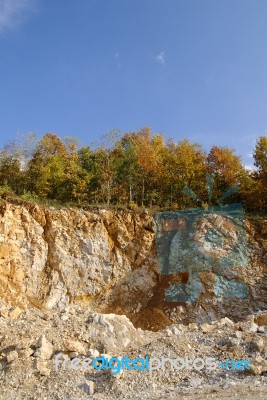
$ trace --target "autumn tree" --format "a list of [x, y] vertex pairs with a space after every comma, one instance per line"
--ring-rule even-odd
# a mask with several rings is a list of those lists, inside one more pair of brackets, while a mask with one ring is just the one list
[[267, 136], [261, 136], [257, 141], [254, 153], [253, 152], [253, 156], [255, 161], [255, 166], [259, 168], [260, 173], [267, 174]]
[[255, 198], [254, 199], [257, 204], [258, 211], [262, 211], [267, 212], [267, 136], [262, 136], [258, 138], [253, 155], [255, 162], [255, 166], [257, 167], [257, 171], [253, 172], [255, 184], [254, 189], [251, 196], [255, 195], [255, 191], [257, 188], [257, 193]]
[[[213, 146], [208, 156], [208, 164], [210, 171], [214, 174], [215, 178], [215, 197], [219, 198], [222, 194], [232, 186], [236, 186], [237, 187], [241, 186], [243, 181], [249, 176], [242, 164], [240, 157], [235, 154], [235, 150], [231, 148], [223, 147]], [[239, 195], [234, 195], [231, 199], [240, 200]]]
[[196, 143], [191, 143], [185, 139], [176, 143], [172, 140], [168, 141], [163, 159], [162, 174], [160, 180], [165, 183], [167, 193], [168, 193], [171, 206], [173, 202], [178, 206], [182, 208], [188, 206], [192, 203], [190, 199], [183, 194], [183, 189], [186, 185], [201, 196], [203, 192], [203, 188], [205, 187], [205, 179], [206, 167], [205, 162], [206, 156], [200, 145]]
[[134, 160], [134, 164], [135, 186], [138, 187], [139, 197], [141, 205], [144, 205], [145, 201], [151, 204], [156, 199], [157, 195], [155, 189], [159, 167], [161, 162], [161, 157], [160, 157], [164, 144], [163, 136], [159, 134], [152, 134], [150, 128], [146, 127], [136, 132], [132, 132], [124, 136], [123, 143], [128, 143], [129, 156], [131, 151], [132, 160]]
[[67, 152], [65, 145], [57, 135], [50, 133], [48, 133], [42, 137], [37, 146], [29, 163], [27, 171], [28, 185], [29, 191], [41, 197], [57, 198], [58, 193], [58, 188], [64, 179], [64, 158]]
[[7, 154], [3, 150], [0, 154], [0, 186], [6, 187], [7, 189], [9, 188], [17, 194], [22, 194], [23, 190], [23, 184], [24, 178], [20, 163], [18, 158]]
[[30, 132], [26, 134], [22, 133], [18, 133], [14, 141], [12, 141], [5, 145], [0, 152], [0, 184], [1, 186], [5, 185], [9, 187], [18, 195], [24, 194], [23, 193], [26, 188], [26, 177], [25, 172], [28, 163], [31, 158], [34, 147], [37, 141], [35, 133]]
[[[87, 146], [80, 148], [76, 137], [68, 137], [62, 140], [57, 134], [47, 133], [37, 143], [35, 134], [22, 135], [15, 141], [5, 146], [0, 152], [0, 179], [1, 193], [5, 193], [5, 187], [20, 196], [27, 191], [41, 198], [55, 199], [64, 202], [68, 201], [107, 204], [125, 204], [134, 203], [145, 206], [156, 206], [181, 209], [196, 206], [197, 195], [204, 202], [208, 201], [206, 176], [208, 171], [214, 175], [214, 192], [213, 200], [217, 199], [232, 186], [239, 185], [239, 192], [231, 197], [228, 201], [241, 201], [248, 211], [266, 212], [267, 207], [267, 136], [262, 136], [258, 140], [253, 154], [257, 170], [247, 171], [233, 149], [214, 145], [207, 156], [200, 144], [191, 142], [186, 139], [176, 142], [171, 139], [165, 142], [162, 134], [154, 134], [148, 126], [136, 131], [126, 133], [116, 130], [108, 132], [100, 146], [94, 149]], [[184, 187], [188, 187], [189, 191], [183, 192]]]

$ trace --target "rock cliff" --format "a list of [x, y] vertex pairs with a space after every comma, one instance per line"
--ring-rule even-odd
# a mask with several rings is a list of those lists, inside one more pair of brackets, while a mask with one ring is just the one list
[[214, 297], [212, 291], [213, 271], [202, 271], [200, 278], [204, 289], [201, 297], [197, 303], [178, 303], [165, 302], [164, 291], [171, 283], [184, 279], [183, 273], [180, 277], [159, 275], [158, 270], [153, 217], [146, 213], [136, 213], [129, 211], [110, 212], [104, 209], [99, 210], [75, 208], [63, 208], [59, 209], [20, 202], [1, 200], [0, 207], [0, 298], [7, 304], [25, 309], [31, 306], [41, 309], [62, 309], [69, 304], [81, 301], [97, 311], [128, 315], [136, 327], [157, 330], [174, 322], [207, 322], [227, 315], [237, 321], [245, 316], [267, 308], [266, 286], [267, 282], [267, 220], [256, 223], [247, 219], [246, 226], [249, 254], [249, 264], [235, 271], [235, 277], [245, 282], [248, 288], [248, 296], [244, 299], [224, 299]]

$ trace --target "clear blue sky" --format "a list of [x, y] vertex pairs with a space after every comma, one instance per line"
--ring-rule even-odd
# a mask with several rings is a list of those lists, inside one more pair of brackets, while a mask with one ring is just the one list
[[39, 136], [49, 131], [61, 136], [76, 135], [83, 144], [92, 142], [111, 129], [134, 130], [146, 125], [150, 126], [154, 132], [160, 132], [177, 140], [186, 137], [193, 141], [198, 141], [208, 150], [212, 144], [235, 147], [248, 165], [253, 162], [250, 156], [256, 137], [267, 134], [267, 0], [0, 0], [0, 145], [15, 137], [17, 132], [35, 131]]

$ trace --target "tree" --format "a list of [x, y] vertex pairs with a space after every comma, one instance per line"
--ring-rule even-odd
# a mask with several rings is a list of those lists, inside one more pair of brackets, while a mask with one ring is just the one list
[[255, 149], [253, 155], [255, 162], [255, 166], [258, 167], [259, 171], [266, 174], [267, 172], [267, 136], [261, 136], [257, 141]]
[[[257, 139], [255, 150], [253, 154], [255, 162], [254, 164], [259, 169], [254, 172], [254, 180], [256, 184], [257, 189], [257, 193], [253, 200], [253, 204], [256, 200], [258, 211], [267, 212], [267, 136], [262, 136]], [[253, 194], [255, 195], [255, 191]]]
[[157, 174], [161, 161], [160, 155], [161, 155], [164, 144], [163, 136], [158, 134], [152, 134], [150, 128], [144, 127], [138, 131], [125, 135], [124, 142], [127, 141], [133, 146], [135, 157], [136, 166], [138, 167], [138, 171], [136, 171], [136, 177], [141, 185], [141, 205], [144, 205], [145, 200], [149, 201], [150, 206], [155, 198], [155, 187], [157, 179]]
[[215, 197], [220, 197], [227, 190], [232, 186], [236, 186], [241, 185], [247, 174], [242, 164], [240, 157], [235, 154], [235, 150], [231, 148], [223, 147], [213, 146], [208, 156], [208, 165], [210, 170], [215, 176]]
[[67, 150], [64, 144], [58, 136], [52, 133], [48, 133], [42, 137], [33, 154], [33, 156], [29, 163], [27, 171], [28, 183], [28, 189], [34, 193], [41, 197], [46, 197], [54, 199], [60, 196], [60, 189], [65, 178], [65, 161], [67, 154]]
[[201, 197], [205, 186], [206, 163], [205, 165], [206, 156], [200, 145], [197, 143], [191, 143], [185, 139], [176, 143], [171, 140], [167, 143], [167, 146], [163, 160], [163, 175], [160, 179], [168, 184], [167, 194], [168, 192], [170, 195], [170, 204], [175, 203], [182, 208], [195, 204], [187, 196], [183, 194], [183, 189], [186, 185]]
[[0, 185], [8, 187], [13, 190], [17, 194], [23, 194], [24, 179], [24, 175], [21, 169], [19, 159], [14, 156], [6, 154], [3, 150], [0, 154]]
[[0, 152], [0, 185], [6, 185], [10, 187], [16, 194], [21, 195], [24, 191], [26, 187], [26, 176], [25, 172], [28, 163], [31, 158], [34, 147], [36, 143], [36, 135], [31, 132], [27, 134], [19, 133], [14, 141], [12, 141], [5, 145], [3, 149]]

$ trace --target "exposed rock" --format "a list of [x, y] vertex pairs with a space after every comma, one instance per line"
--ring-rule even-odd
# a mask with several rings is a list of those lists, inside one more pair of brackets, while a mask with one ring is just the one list
[[93, 381], [89, 381], [85, 383], [84, 383], [78, 387], [85, 392], [85, 393], [89, 395], [93, 395], [94, 393], [94, 383]]
[[[138, 328], [158, 330], [164, 328], [172, 323], [188, 322], [207, 323], [217, 318], [226, 316], [231, 320], [244, 319], [247, 314], [251, 314], [267, 306], [266, 285], [266, 265], [262, 243], [261, 231], [248, 222], [246, 223], [249, 236], [249, 251], [250, 259], [248, 265], [240, 266], [225, 270], [226, 283], [236, 279], [245, 283], [249, 290], [248, 298], [225, 298], [223, 302], [216, 298], [212, 298], [214, 273], [210, 271], [200, 271], [202, 290], [201, 301], [205, 307], [199, 307], [195, 304], [178, 306], [169, 319], [166, 310], [174, 310], [173, 305], [164, 303], [165, 278], [158, 279], [157, 255], [155, 244], [155, 230], [153, 226], [153, 218], [148, 214], [140, 214], [128, 211], [113, 212], [105, 210], [86, 210], [75, 208], [47, 208], [34, 204], [13, 204], [5, 200], [1, 200], [0, 249], [0, 297], [10, 306], [24, 309], [30, 306], [49, 309], [57, 308], [65, 311], [61, 318], [67, 322], [69, 317], [68, 309], [73, 310], [71, 303], [79, 301], [86, 303], [90, 301], [97, 310], [104, 313], [126, 314]], [[214, 216], [215, 224], [222, 224], [221, 218]], [[267, 322], [263, 315], [259, 320], [259, 325]], [[6, 318], [8, 314], [4, 311], [0, 314]], [[44, 318], [51, 318], [51, 314], [44, 314]], [[172, 277], [168, 280], [169, 287], [172, 282]]]
[[260, 326], [267, 326], [267, 312], [264, 312], [260, 314], [256, 316], [255, 317], [255, 322]]
[[[118, 398], [124, 400], [130, 398], [158, 399], [165, 398], [176, 400], [178, 395], [184, 398], [246, 398], [265, 399], [267, 394], [266, 360], [258, 355], [266, 356], [265, 315], [257, 311], [266, 309], [266, 249], [260, 230], [247, 221], [250, 260], [248, 264], [223, 271], [226, 286], [234, 280], [246, 283], [249, 295], [245, 298], [215, 297], [214, 292], [214, 271], [200, 271], [201, 294], [197, 302], [167, 302], [164, 296], [165, 289], [173, 284], [188, 282], [191, 274], [184, 273], [173, 276], [160, 276], [158, 271], [153, 220], [149, 214], [139, 214], [126, 211], [88, 210], [80, 208], [47, 208], [36, 205], [21, 205], [1, 201], [0, 209], [0, 398], [4, 400], [28, 398], [34, 400], [93, 398], [94, 392], [99, 400]], [[191, 359], [215, 357], [218, 361], [246, 359], [252, 363], [251, 374], [241, 370], [237, 373], [220, 368], [213, 371], [184, 369], [173, 371], [168, 360], [163, 368], [156, 370], [150, 375], [148, 371], [122, 370], [116, 375], [109, 369], [84, 368], [82, 363], [95, 358], [100, 354], [110, 358], [127, 356], [131, 359], [187, 357]], [[78, 369], [71, 369], [71, 362], [78, 363]], [[215, 223], [222, 224], [222, 220], [214, 218]], [[58, 360], [58, 370], [54, 367]]]
[[99, 357], [99, 351], [95, 349], [89, 349], [87, 354], [92, 357], [94, 358]]
[[226, 325], [229, 326], [233, 326], [234, 324], [234, 322], [230, 319], [227, 317], [223, 318], [220, 320], [220, 326]]
[[18, 358], [18, 355], [17, 351], [13, 350], [15, 351], [11, 351], [7, 354], [6, 358], [8, 363], [10, 363]]
[[85, 348], [83, 344], [77, 341], [71, 340], [73, 339], [69, 339], [64, 342], [65, 348], [67, 351], [74, 352], [78, 354], [86, 354], [86, 352]]
[[29, 348], [30, 349], [24, 349], [20, 351], [18, 356], [20, 357], [18, 358], [27, 358], [31, 356], [34, 352], [33, 349]]
[[249, 322], [240, 323], [240, 326], [243, 331], [245, 331], [253, 333], [257, 332], [258, 326], [258, 325], [252, 322], [247, 321]]
[[252, 361], [250, 365], [250, 371], [255, 375], [260, 375], [265, 372], [267, 371], [267, 362], [263, 357], [259, 356], [255, 358], [256, 359]]
[[207, 333], [212, 333], [215, 329], [216, 327], [214, 325], [210, 325], [205, 323], [204, 325], [203, 323], [200, 327], [202, 331], [202, 332]]
[[261, 337], [257, 337], [259, 338], [255, 338], [252, 342], [252, 345], [260, 352], [266, 347], [265, 342]]
[[10, 318], [15, 319], [19, 317], [23, 311], [24, 310], [22, 310], [18, 307], [13, 308], [10, 312], [9, 315]]
[[188, 326], [188, 327], [190, 331], [194, 331], [198, 330], [198, 328], [197, 324], [193, 323], [190, 323]]
[[4, 309], [0, 310], [0, 316], [4, 318], [8, 318], [9, 316], [9, 314], [7, 310], [3, 308]]
[[192, 378], [190, 381], [190, 386], [195, 387], [199, 387], [201, 384], [203, 380], [204, 379], [198, 378]]
[[41, 335], [41, 336], [38, 341], [37, 346], [38, 348], [34, 354], [34, 356], [39, 358], [42, 360], [48, 360], [52, 357], [54, 350], [53, 345], [46, 339], [45, 335]]
[[51, 372], [49, 368], [47, 366], [47, 362], [45, 362], [37, 361], [36, 366], [37, 370], [39, 371], [40, 375], [45, 376], [49, 376]]

